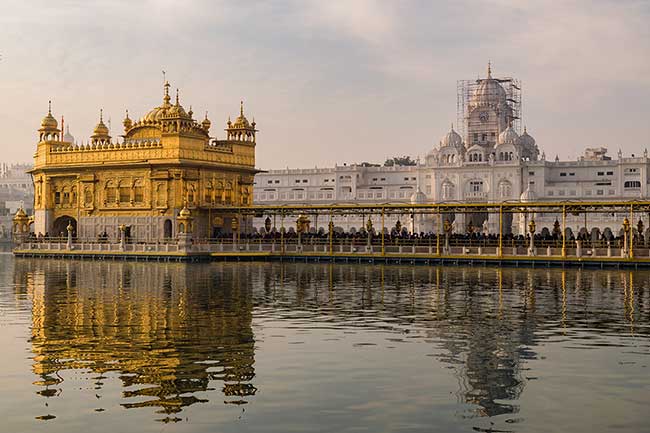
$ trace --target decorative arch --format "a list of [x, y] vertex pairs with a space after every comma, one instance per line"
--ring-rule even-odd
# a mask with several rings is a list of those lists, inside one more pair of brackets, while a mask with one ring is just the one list
[[503, 199], [510, 198], [512, 195], [512, 185], [510, 181], [503, 179], [499, 182], [498, 187], [498, 192], [499, 198]]
[[455, 184], [448, 179], [446, 179], [442, 182], [441, 187], [441, 191], [442, 199], [445, 200], [454, 200], [456, 197], [456, 189]]

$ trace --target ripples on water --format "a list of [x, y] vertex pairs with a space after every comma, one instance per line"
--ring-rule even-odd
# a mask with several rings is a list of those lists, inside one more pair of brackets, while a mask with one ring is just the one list
[[166, 264], [151, 263], [30, 260], [1, 255], [0, 336], [6, 349], [0, 410], [11, 431], [104, 431], [108, 429], [159, 431], [161, 426], [188, 431], [639, 431], [647, 428], [646, 405], [650, 403], [649, 272], [497, 268], [257, 263]]

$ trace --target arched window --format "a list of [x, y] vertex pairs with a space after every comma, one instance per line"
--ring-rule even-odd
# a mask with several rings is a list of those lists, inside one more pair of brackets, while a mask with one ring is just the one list
[[455, 198], [455, 186], [452, 182], [448, 181], [444, 181], [442, 185], [442, 199], [445, 200], [451, 200]]
[[134, 182], [134, 202], [137, 203], [144, 203], [144, 189], [143, 182], [140, 178]]
[[106, 197], [106, 201], [108, 204], [112, 204], [116, 202], [116, 196], [117, 188], [116, 188], [114, 183], [110, 181], [106, 183], [105, 191]]
[[126, 181], [122, 181], [119, 185], [119, 202], [122, 203], [129, 203], [131, 199], [131, 189]]
[[512, 187], [509, 181], [501, 181], [499, 184], [499, 197], [502, 198], [507, 198], [511, 196], [512, 191]]
[[638, 189], [641, 187], [641, 183], [642, 182], [634, 180], [636, 181], [625, 181], [624, 184], [624, 188], [637, 189]]
[[483, 182], [484, 181], [480, 180], [469, 181], [470, 191], [470, 192], [474, 193], [478, 193], [483, 191]]
[[188, 194], [187, 199], [188, 203], [193, 204], [195, 199], [195, 189], [193, 185], [189, 185], [188, 190]]
[[212, 186], [212, 182], [208, 181], [205, 187], [204, 194], [204, 201], [209, 204], [213, 203], [212, 202], [212, 192], [213, 188]]

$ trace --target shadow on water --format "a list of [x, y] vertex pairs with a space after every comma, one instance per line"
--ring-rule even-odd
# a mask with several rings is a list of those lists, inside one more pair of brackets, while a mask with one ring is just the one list
[[[543, 342], [561, 339], [583, 349], [611, 344], [607, 337], [631, 333], [648, 337], [647, 323], [650, 273], [640, 272], [406, 266], [255, 263], [166, 264], [154, 263], [61, 261], [16, 259], [13, 286], [30, 299], [32, 312], [31, 345], [36, 391], [43, 398], [56, 398], [64, 385], [61, 372], [72, 370], [91, 371], [94, 395], [100, 395], [110, 372], [118, 376], [123, 390], [120, 404], [126, 409], [149, 407], [164, 415], [163, 421], [175, 421], [186, 406], [222, 399], [227, 404], [243, 405], [257, 398], [255, 321], [269, 319], [289, 322], [307, 331], [311, 328], [382, 332], [388, 341], [414, 341], [434, 347], [433, 356], [447, 367], [457, 382], [457, 392], [451, 398], [458, 407], [456, 416], [462, 419], [516, 414], [527, 381], [535, 379], [525, 364], [538, 357], [537, 348]], [[581, 330], [597, 333], [597, 338], [585, 341]]]

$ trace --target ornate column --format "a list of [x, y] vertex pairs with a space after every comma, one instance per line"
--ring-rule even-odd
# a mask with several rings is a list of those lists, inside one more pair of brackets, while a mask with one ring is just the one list
[[73, 248], [72, 244], [73, 232], [74, 229], [70, 221], [67, 227], [66, 226], [67, 234], [67, 243], [66, 247], [68, 250], [72, 250]]
[[530, 256], [535, 256], [534, 236], [536, 229], [536, 225], [534, 219], [531, 219], [531, 220], [528, 225], [528, 230], [530, 234], [530, 242], [528, 252], [529, 257]]
[[450, 254], [450, 247], [449, 238], [452, 231], [452, 225], [448, 219], [445, 219], [444, 223], [443, 228], [445, 235], [445, 242], [443, 252], [445, 254]]
[[373, 225], [371, 219], [369, 215], [366, 225], [367, 235], [367, 252], [372, 252], [372, 243], [373, 229]]
[[125, 235], [126, 227], [123, 223], [118, 227], [119, 231], [119, 245], [120, 251], [124, 251], [125, 249]]
[[192, 243], [193, 222], [193, 218], [190, 211], [184, 206], [182, 210], [179, 212], [179, 216], [177, 218], [178, 247], [180, 252], [187, 252], [191, 249]]
[[623, 249], [622, 247], [621, 253], [622, 257], [627, 258], [629, 258], [629, 250], [628, 241], [629, 233], [631, 226], [629, 221], [627, 217], [623, 221], [622, 225], [624, 237]]

